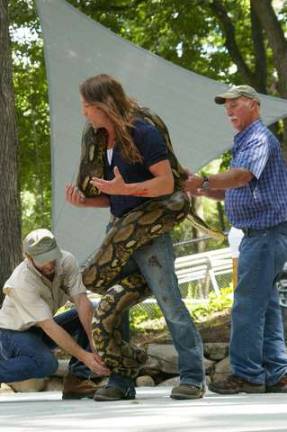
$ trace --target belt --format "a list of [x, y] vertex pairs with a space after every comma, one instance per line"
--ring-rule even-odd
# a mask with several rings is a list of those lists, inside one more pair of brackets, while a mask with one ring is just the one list
[[270, 231], [273, 227], [269, 227], [269, 228], [262, 229], [258, 229], [248, 228], [242, 229], [243, 232], [245, 236], [249, 236], [263, 234], [266, 232]]
[[243, 232], [245, 236], [251, 236], [263, 234], [268, 232], [278, 227], [285, 225], [287, 225], [287, 222], [285, 221], [281, 223], [276, 225], [261, 229], [247, 228], [243, 228], [241, 229]]

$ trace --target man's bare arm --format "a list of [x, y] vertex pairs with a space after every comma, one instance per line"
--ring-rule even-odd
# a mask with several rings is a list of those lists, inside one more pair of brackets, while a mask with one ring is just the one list
[[98, 375], [104, 376], [109, 375], [110, 371], [106, 368], [96, 353], [91, 353], [85, 350], [77, 344], [75, 340], [61, 327], [52, 319], [49, 319], [38, 322], [37, 324], [55, 343], [65, 351], [82, 362], [93, 372]]

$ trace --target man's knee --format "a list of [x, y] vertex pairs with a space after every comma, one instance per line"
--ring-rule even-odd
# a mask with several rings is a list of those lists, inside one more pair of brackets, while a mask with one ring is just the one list
[[53, 375], [56, 371], [58, 367], [58, 361], [52, 353], [50, 354], [52, 355], [47, 355], [38, 360], [39, 364], [36, 371], [35, 370], [36, 376], [34, 377], [39, 378], [44, 378], [44, 377]]

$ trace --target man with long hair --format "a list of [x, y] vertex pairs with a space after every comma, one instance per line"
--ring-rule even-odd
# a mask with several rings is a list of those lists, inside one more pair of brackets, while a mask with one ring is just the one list
[[[83, 114], [96, 131], [103, 130], [106, 135], [106, 147], [104, 165], [104, 178], [92, 178], [91, 183], [101, 192], [99, 196], [87, 198], [82, 195], [74, 185], [68, 185], [66, 189], [66, 199], [71, 204], [80, 207], [110, 207], [113, 218], [120, 218], [146, 201], [158, 197], [174, 193], [174, 180], [165, 143], [158, 129], [137, 115], [140, 108], [136, 101], [126, 95], [120, 83], [109, 75], [101, 74], [84, 81], [80, 87], [81, 99]], [[181, 297], [174, 268], [174, 253], [169, 233], [161, 235], [133, 253], [125, 268], [126, 274], [138, 271], [143, 275], [150, 289], [156, 298], [166, 320], [179, 357], [180, 384], [172, 389], [171, 397], [175, 399], [194, 399], [202, 397], [204, 393], [204, 376], [202, 343], [199, 334]], [[94, 400], [108, 400], [131, 399], [135, 397], [134, 381], [128, 377], [112, 373], [107, 386], [97, 391]]]

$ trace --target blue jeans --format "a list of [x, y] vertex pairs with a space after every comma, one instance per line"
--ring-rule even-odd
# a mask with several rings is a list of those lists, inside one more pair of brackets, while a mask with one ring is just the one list
[[263, 384], [272, 385], [278, 382], [287, 372], [287, 357], [285, 345], [281, 310], [279, 304], [277, 288], [273, 282], [287, 260], [287, 223], [283, 223], [265, 230], [250, 230], [244, 237], [240, 246], [238, 273], [238, 284], [235, 291], [232, 312], [230, 351], [230, 361], [232, 370], [234, 374], [256, 384]]
[[[146, 280], [149, 287], [153, 293], [160, 307], [165, 318], [178, 354], [178, 366], [180, 377], [181, 384], [191, 384], [200, 387], [204, 386], [205, 375], [203, 364], [203, 348], [201, 338], [183, 301], [182, 300], [175, 271], [174, 264], [175, 257], [170, 235], [164, 234], [147, 245], [135, 251], [123, 270], [122, 275], [126, 276], [136, 272], [140, 271]], [[120, 385], [120, 377], [112, 375], [109, 381], [109, 385], [113, 385], [120, 388], [125, 392], [127, 388], [127, 378]], [[128, 385], [131, 386], [131, 379]]]
[[[25, 380], [32, 378], [42, 378], [54, 374], [58, 366], [58, 362], [51, 350], [56, 347], [55, 342], [51, 339], [38, 327], [33, 327], [25, 331], [20, 331], [0, 329], [0, 382], [6, 383]], [[58, 315], [54, 317], [55, 321], [71, 335], [74, 337], [78, 344], [85, 349], [89, 349], [89, 344], [88, 339], [79, 319], [76, 309], [73, 309], [69, 311]], [[72, 357], [69, 363], [69, 369], [72, 374], [82, 378], [89, 378], [92, 372], [85, 365], [75, 358]]]

